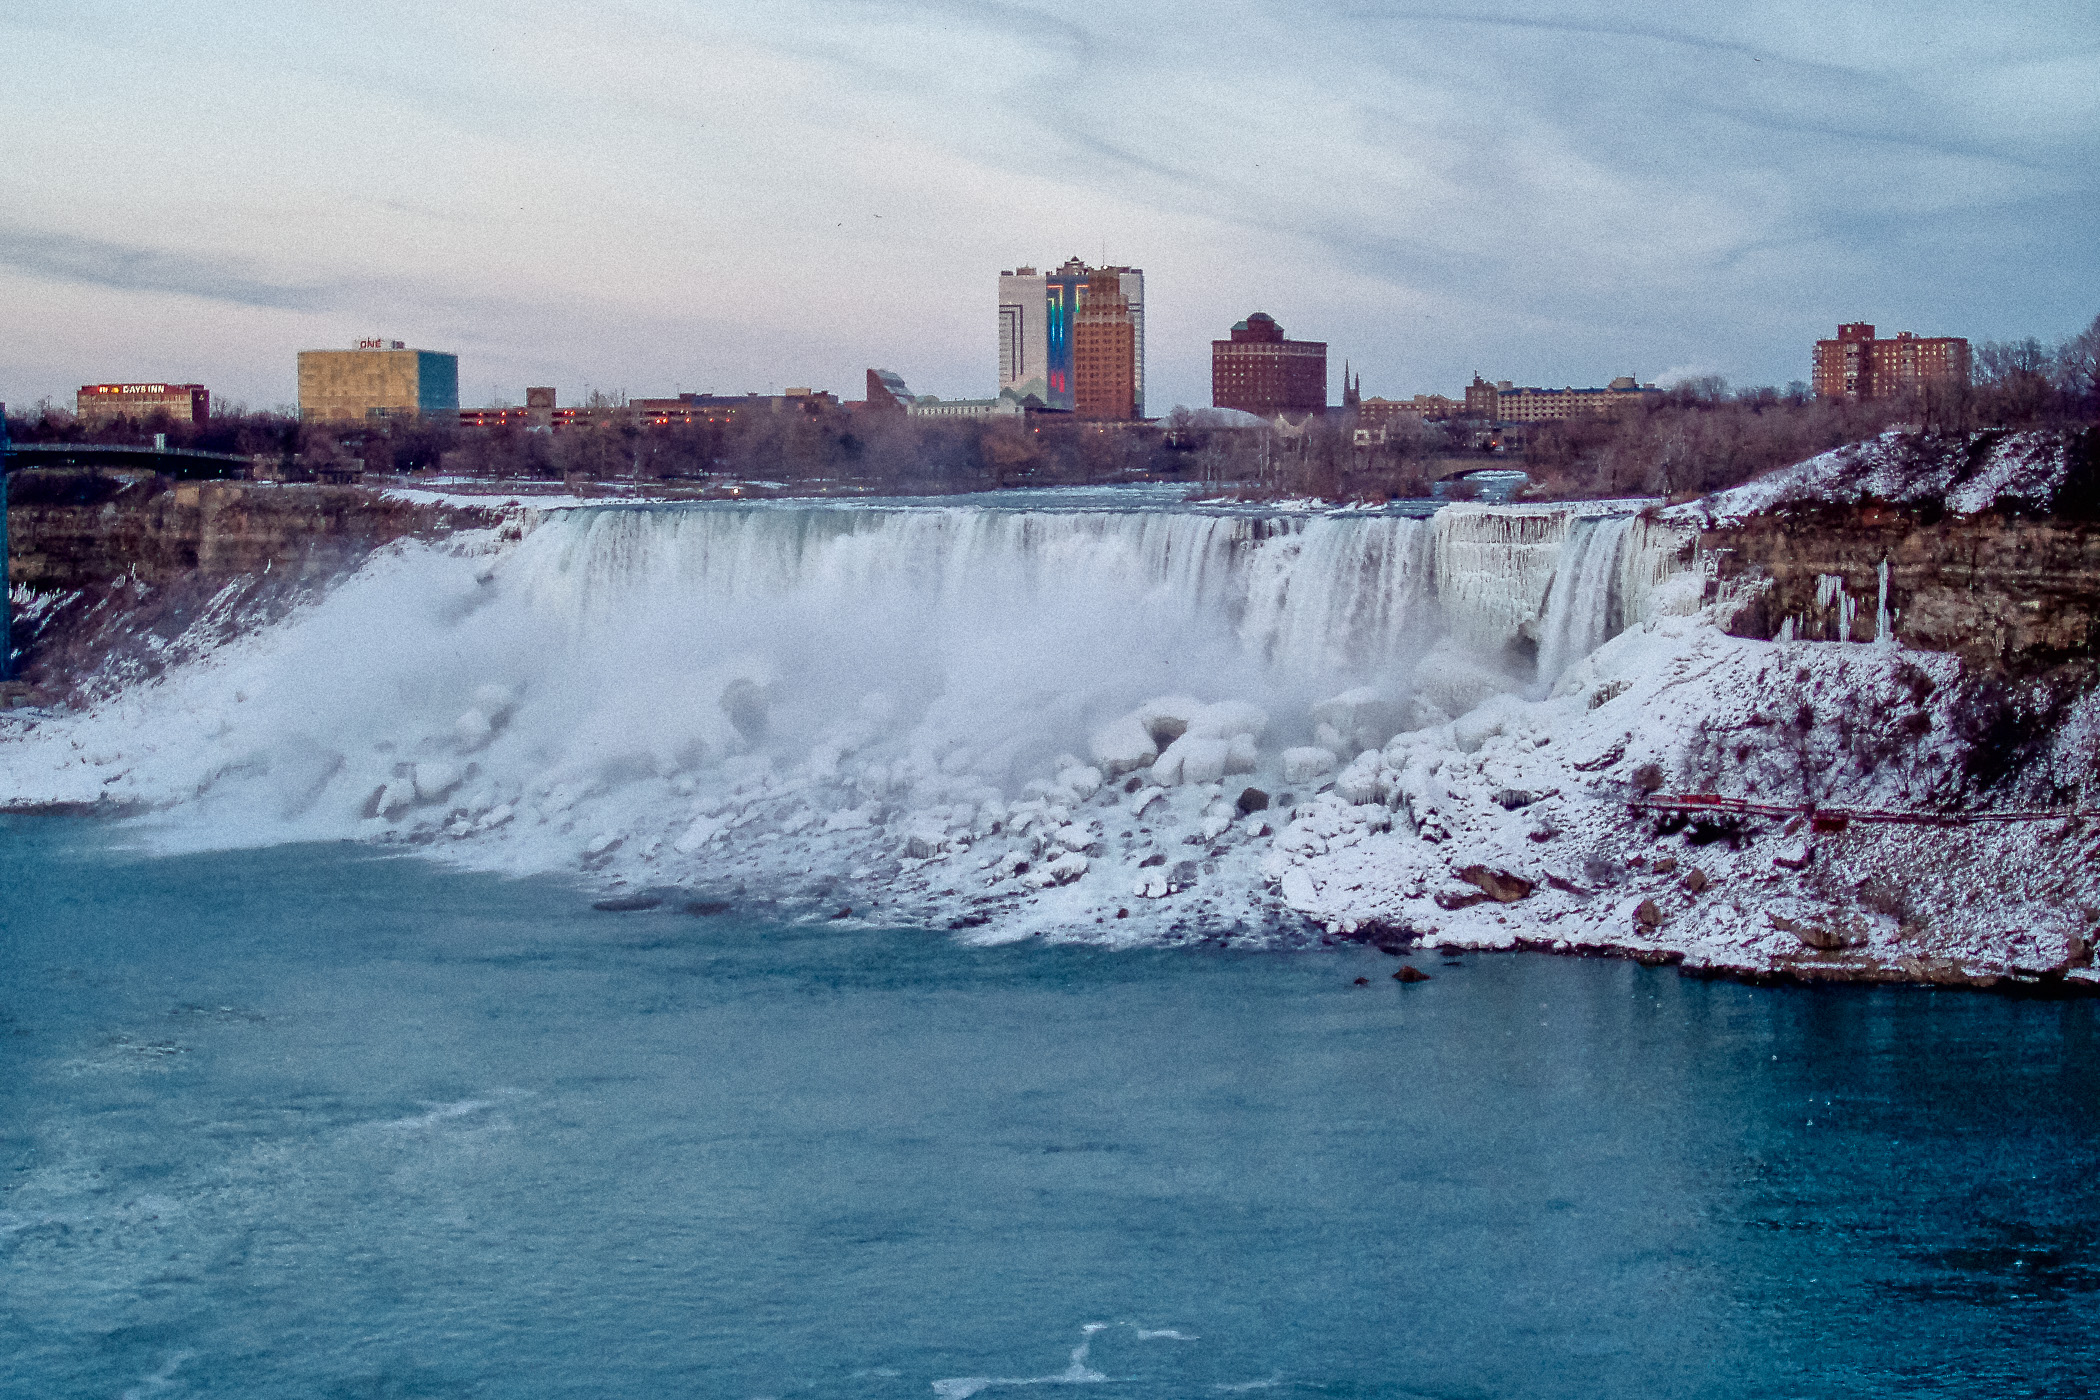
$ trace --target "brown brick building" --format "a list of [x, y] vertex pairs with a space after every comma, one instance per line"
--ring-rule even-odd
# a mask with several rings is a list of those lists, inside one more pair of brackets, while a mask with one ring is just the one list
[[92, 425], [118, 418], [147, 419], [157, 412], [172, 420], [202, 423], [209, 419], [209, 393], [202, 384], [138, 383], [106, 383], [81, 386], [76, 397], [76, 414], [83, 422]]
[[1403, 420], [1434, 421], [1459, 416], [1463, 406], [1459, 401], [1440, 395], [1417, 394], [1411, 400], [1390, 400], [1380, 397], [1361, 399], [1355, 408], [1358, 424], [1370, 427], [1389, 427]]
[[1266, 313], [1256, 312], [1232, 328], [1229, 340], [1213, 341], [1213, 406], [1269, 416], [1279, 413], [1324, 413], [1327, 393], [1326, 342], [1288, 341], [1282, 327]]
[[1850, 323], [1839, 326], [1837, 337], [1816, 342], [1813, 365], [1813, 390], [1820, 397], [1862, 400], [1897, 398], [1933, 383], [1967, 383], [1970, 376], [1970, 348], [1965, 338], [1949, 337], [1922, 338], [1904, 331], [1892, 339], [1877, 339], [1872, 323]]
[[1136, 418], [1137, 390], [1136, 328], [1128, 298], [1122, 293], [1119, 272], [1103, 269], [1090, 272], [1073, 326], [1074, 411], [1080, 419], [1126, 422]]

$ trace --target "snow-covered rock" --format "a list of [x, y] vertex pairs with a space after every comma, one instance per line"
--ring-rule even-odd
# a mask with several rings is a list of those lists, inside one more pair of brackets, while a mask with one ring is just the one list
[[1096, 728], [1089, 737], [1088, 752], [1103, 774], [1111, 777], [1149, 766], [1158, 758], [1160, 749], [1148, 728], [1141, 713], [1130, 713]]
[[1338, 761], [1336, 755], [1328, 748], [1313, 746], [1300, 746], [1285, 749], [1281, 756], [1283, 780], [1290, 783], [1302, 783], [1314, 781], [1334, 771]]

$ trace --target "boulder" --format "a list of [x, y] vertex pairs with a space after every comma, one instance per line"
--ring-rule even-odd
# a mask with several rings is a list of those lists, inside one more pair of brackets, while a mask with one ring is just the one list
[[1814, 862], [1814, 847], [1807, 842], [1796, 842], [1783, 849], [1773, 857], [1773, 863], [1784, 869], [1796, 871], [1804, 870]]
[[1237, 814], [1243, 817], [1258, 811], [1266, 810], [1270, 804], [1270, 797], [1265, 791], [1249, 786], [1242, 791], [1235, 804]]
[[1384, 745], [1401, 727], [1402, 708], [1368, 687], [1359, 687], [1342, 693], [1313, 707], [1311, 717], [1316, 726], [1327, 725], [1338, 735], [1350, 752]]
[[434, 802], [447, 795], [465, 780], [466, 772], [459, 764], [438, 761], [434, 762], [419, 762], [413, 766], [413, 788], [416, 799], [421, 802]]
[[1228, 740], [1188, 734], [1174, 741], [1153, 766], [1155, 780], [1168, 787], [1176, 782], [1194, 784], [1220, 781], [1226, 774], [1232, 746]]
[[1253, 704], [1237, 701], [1221, 701], [1201, 708], [1190, 716], [1185, 732], [1188, 737], [1222, 739], [1229, 740], [1242, 735], [1254, 740], [1265, 731], [1268, 721], [1266, 712]]
[[719, 707], [737, 732], [746, 742], [756, 744], [764, 738], [767, 726], [768, 698], [765, 689], [749, 677], [739, 677], [726, 685], [718, 698]]
[[1137, 713], [1125, 715], [1094, 730], [1088, 741], [1089, 755], [1102, 773], [1112, 777], [1151, 765], [1159, 756], [1159, 747]]
[[1432, 980], [1432, 976], [1411, 965], [1404, 965], [1392, 975], [1393, 980], [1406, 984], [1412, 984]]
[[1509, 811], [1518, 810], [1528, 806], [1537, 800], [1536, 795], [1527, 790], [1507, 787], [1494, 792], [1492, 800], [1498, 805]]
[[609, 898], [596, 901], [591, 906], [594, 910], [604, 912], [634, 912], [652, 910], [661, 906], [663, 900], [660, 895], [643, 893]]
[[1338, 761], [1334, 753], [1328, 749], [1314, 746], [1301, 746], [1285, 749], [1281, 755], [1284, 781], [1295, 783], [1313, 782], [1334, 770]]
[[1663, 913], [1653, 899], [1643, 899], [1635, 909], [1633, 915], [1634, 923], [1644, 930], [1652, 930], [1657, 928], [1663, 923]]
[[1500, 903], [1512, 903], [1528, 897], [1535, 888], [1535, 882], [1510, 872], [1476, 864], [1464, 867], [1458, 874], [1458, 879], [1479, 889], [1486, 896]]
[[1205, 707], [1202, 702], [1187, 696], [1160, 696], [1147, 701], [1136, 709], [1132, 715], [1157, 747], [1163, 749], [1188, 731], [1192, 717]]
[[1301, 867], [1293, 866], [1282, 874], [1280, 881], [1281, 893], [1286, 904], [1301, 911], [1308, 910], [1316, 904], [1318, 896], [1317, 887], [1309, 874]]
[[1075, 802], [1086, 802], [1103, 786], [1104, 774], [1100, 768], [1092, 766], [1073, 766], [1061, 770], [1056, 777], [1057, 785], [1069, 792]]
[[1694, 868], [1683, 879], [1682, 886], [1688, 893], [1696, 895], [1708, 888], [1711, 882], [1701, 869]]
[[1192, 886], [1198, 878], [1199, 868], [1197, 862], [1190, 860], [1175, 862], [1168, 875], [1171, 883], [1184, 887]]
[[1811, 918], [1793, 919], [1775, 912], [1768, 912], [1767, 917], [1775, 928], [1792, 934], [1805, 946], [1821, 951], [1838, 951], [1867, 943], [1866, 931], [1854, 921], [1851, 927], [1831, 919]]

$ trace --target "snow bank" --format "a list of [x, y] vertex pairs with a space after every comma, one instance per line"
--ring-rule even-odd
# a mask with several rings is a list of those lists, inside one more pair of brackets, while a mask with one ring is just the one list
[[2069, 461], [2064, 438], [2045, 432], [1977, 435], [1973, 438], [1941, 439], [1894, 431], [1824, 453], [1701, 501], [1674, 508], [1665, 514], [1674, 519], [1729, 523], [1794, 504], [1858, 504], [1873, 501], [1900, 504], [1938, 503], [1955, 514], [1975, 514], [2009, 497], [2039, 509], [2052, 503], [2065, 482]]

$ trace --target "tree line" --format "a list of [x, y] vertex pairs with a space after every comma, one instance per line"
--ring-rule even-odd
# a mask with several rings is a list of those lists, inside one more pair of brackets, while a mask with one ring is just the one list
[[896, 414], [747, 409], [724, 421], [654, 426], [608, 398], [591, 421], [553, 431], [516, 424], [480, 429], [440, 417], [306, 424], [290, 413], [221, 403], [203, 424], [163, 416], [87, 422], [47, 401], [8, 421], [16, 441], [142, 443], [163, 432], [169, 445], [272, 459], [310, 471], [437, 472], [482, 480], [667, 485], [763, 481], [789, 488], [927, 494], [1018, 486], [1170, 481], [1249, 498], [1297, 496], [1366, 500], [1466, 493], [1459, 474], [1488, 465], [1522, 468], [1540, 497], [1702, 494], [1899, 425], [1939, 434], [2084, 424], [2100, 419], [2100, 316], [2085, 330], [2052, 347], [2032, 339], [1978, 345], [1970, 382], [1932, 385], [1906, 398], [1857, 402], [1818, 400], [1805, 385], [1735, 389], [1719, 378], [1693, 379], [1618, 413], [1520, 426], [1503, 438], [1478, 422], [1423, 423], [1406, 417], [1370, 433], [1339, 412], [1294, 425], [1258, 425], [1242, 414], [1178, 407], [1156, 424], [1134, 427], [1084, 423], [1062, 415], [976, 420], [917, 418]]

